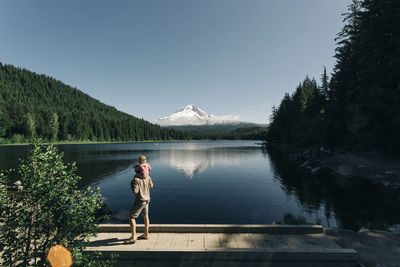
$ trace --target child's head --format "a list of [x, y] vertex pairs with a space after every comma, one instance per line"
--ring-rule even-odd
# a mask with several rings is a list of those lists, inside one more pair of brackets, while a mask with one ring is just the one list
[[139, 157], [139, 160], [140, 164], [143, 164], [147, 162], [146, 157], [143, 155]]

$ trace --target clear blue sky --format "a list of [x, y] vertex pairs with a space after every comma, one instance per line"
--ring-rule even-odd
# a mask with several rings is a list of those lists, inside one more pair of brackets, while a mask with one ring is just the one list
[[346, 12], [350, 0], [176, 0], [106, 1], [0, 0], [0, 61], [51, 76], [79, 89], [93, 97], [124, 112], [152, 121], [160, 117], [164, 117], [189, 104], [194, 104], [204, 110], [216, 115], [237, 115], [244, 121], [267, 123], [272, 105], [278, 105], [285, 92], [291, 92], [306, 75], [319, 79], [325, 65], [330, 73], [335, 63], [334, 53], [335, 45], [334, 38], [343, 25], [341, 13]]

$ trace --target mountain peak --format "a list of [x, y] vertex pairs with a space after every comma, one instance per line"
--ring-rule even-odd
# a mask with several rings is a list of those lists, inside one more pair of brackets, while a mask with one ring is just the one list
[[185, 107], [174, 113], [166, 117], [158, 119], [155, 123], [156, 123], [162, 126], [167, 126], [196, 125], [208, 125], [213, 124], [226, 123], [227, 121], [219, 118], [211, 114], [204, 111], [192, 104], [190, 104]]
[[194, 108], [196, 107], [192, 104], [187, 105], [184, 109], [185, 110], [195, 109]]

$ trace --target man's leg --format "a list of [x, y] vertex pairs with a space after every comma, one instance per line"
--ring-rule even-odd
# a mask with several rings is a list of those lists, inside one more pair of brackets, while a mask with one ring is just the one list
[[132, 235], [130, 239], [135, 240], [136, 240], [136, 222], [134, 218], [130, 218], [130, 223], [131, 233]]
[[150, 224], [148, 212], [149, 212], [149, 202], [147, 202], [144, 207], [142, 213], [144, 220], [145, 227], [144, 232], [145, 233], [138, 238], [140, 239], [148, 239], [149, 235], [149, 224]]
[[148, 215], [144, 215], [143, 218], [144, 218], [145, 230], [143, 235], [141, 236], [144, 238], [148, 238], [149, 234], [149, 217]]
[[146, 203], [144, 203], [140, 201], [135, 201], [131, 209], [129, 221], [130, 223], [130, 227], [132, 236], [128, 240], [127, 239], [125, 243], [129, 244], [130, 243], [134, 243], [136, 240], [136, 223], [135, 218], [137, 218], [142, 211], [142, 210], [145, 206]]
[[131, 244], [136, 242], [136, 237], [135, 239], [136, 233], [136, 223], [135, 218], [132, 217], [129, 219], [131, 232], [132, 236], [128, 239], [124, 241], [124, 244]]

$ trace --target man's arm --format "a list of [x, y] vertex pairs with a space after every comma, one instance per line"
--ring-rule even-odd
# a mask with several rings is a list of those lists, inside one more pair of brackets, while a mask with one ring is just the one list
[[154, 185], [153, 184], [151, 177], [149, 177], [150, 181], [149, 182], [150, 188], [153, 188]]
[[133, 178], [133, 180], [131, 182], [131, 189], [134, 193], [135, 195], [139, 193], [139, 187], [137, 182], [135, 178]]

